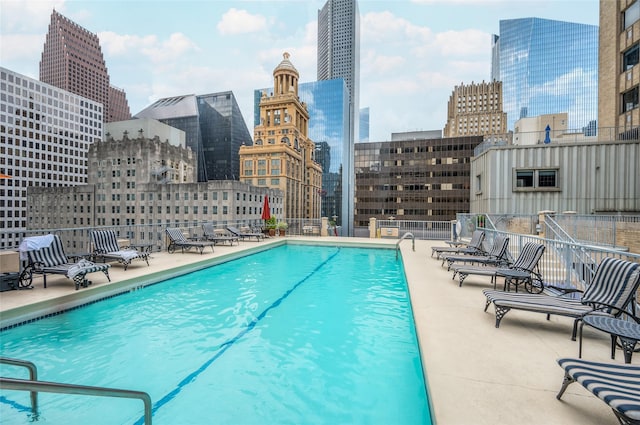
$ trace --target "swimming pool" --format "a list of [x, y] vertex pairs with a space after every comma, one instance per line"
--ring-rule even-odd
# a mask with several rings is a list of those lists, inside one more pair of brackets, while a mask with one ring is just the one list
[[[0, 355], [30, 360], [39, 367], [39, 379], [43, 380], [141, 390], [150, 394], [154, 404], [154, 424], [227, 424], [323, 423], [430, 424], [430, 414], [404, 273], [392, 250], [286, 245], [173, 279], [61, 314], [3, 331], [0, 340]], [[49, 423], [133, 424], [141, 421], [140, 401], [39, 393], [40, 419]], [[29, 394], [4, 390], [0, 395], [0, 416], [9, 423], [29, 423]], [[25, 371], [0, 364], [2, 376], [25, 377]]]

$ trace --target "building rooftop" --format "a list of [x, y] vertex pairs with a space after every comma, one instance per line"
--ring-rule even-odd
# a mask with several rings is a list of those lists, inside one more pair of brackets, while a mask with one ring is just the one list
[[[500, 328], [496, 329], [493, 307], [484, 312], [485, 300], [482, 289], [491, 287], [488, 277], [469, 277], [461, 288], [437, 259], [430, 257], [431, 247], [443, 245], [442, 241], [415, 240], [415, 252], [410, 241], [400, 243], [408, 283], [434, 422], [440, 425], [457, 424], [568, 424], [597, 425], [618, 423], [613, 414], [605, 404], [578, 385], [570, 385], [561, 402], [555, 399], [563, 378], [563, 372], [555, 360], [564, 357], [577, 357], [579, 343], [570, 339], [573, 321], [564, 317], [551, 317], [549, 321], [544, 314], [513, 311], [503, 320]], [[149, 267], [143, 262], [134, 262], [125, 272], [122, 266], [114, 263], [110, 269], [111, 283], [100, 273], [92, 274], [93, 286], [76, 291], [72, 282], [62, 276], [52, 275], [47, 278], [47, 288], [43, 289], [41, 276], [34, 280], [35, 289], [0, 292], [0, 327], [25, 318], [40, 310], [72, 305], [107, 295], [109, 291], [135, 287], [168, 270], [188, 267], [196, 263], [235, 256], [245, 251], [263, 249], [282, 242], [282, 238], [274, 238], [261, 243], [243, 242], [235, 246], [217, 246], [214, 253], [205, 254], [153, 252]], [[583, 358], [598, 361], [623, 363], [623, 354], [618, 352], [615, 360], [609, 360], [610, 338], [606, 335], [585, 326], [584, 335]], [[332, 242], [382, 245], [393, 249], [397, 239], [330, 238]], [[327, 238], [296, 238], [301, 241], [322, 242]], [[640, 354], [632, 358], [632, 364], [640, 364]]]

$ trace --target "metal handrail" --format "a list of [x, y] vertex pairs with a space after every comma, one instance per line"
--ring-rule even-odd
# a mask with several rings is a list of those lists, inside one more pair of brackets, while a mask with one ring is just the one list
[[35, 418], [38, 416], [37, 409], [37, 392], [72, 394], [137, 399], [143, 400], [144, 406], [144, 425], [152, 425], [152, 402], [148, 393], [140, 391], [128, 390], [80, 385], [52, 382], [42, 381], [37, 381], [37, 370], [34, 363], [22, 360], [3, 357], [0, 357], [0, 363], [29, 368], [30, 375], [30, 379], [17, 379], [4, 377], [0, 377], [0, 389], [24, 391], [31, 391], [32, 412]]
[[396, 244], [396, 259], [398, 258], [398, 254], [399, 248], [400, 243], [408, 237], [411, 237], [412, 239], [412, 250], [415, 251], [415, 236], [410, 232], [408, 232], [403, 234]]
[[[11, 358], [5, 357], [0, 357], [0, 363], [15, 366], [24, 367], [29, 370], [29, 379], [32, 381], [37, 381], [37, 368], [35, 364], [29, 361]], [[31, 391], [30, 397], [31, 401], [32, 414], [36, 417], [37, 415], [37, 392]]]
[[81, 395], [101, 396], [110, 397], [138, 399], [142, 400], [144, 404], [144, 425], [152, 425], [152, 403], [149, 394], [145, 392], [119, 389], [78, 385], [52, 382], [42, 381], [35, 381], [0, 377], [0, 389], [57, 393]]

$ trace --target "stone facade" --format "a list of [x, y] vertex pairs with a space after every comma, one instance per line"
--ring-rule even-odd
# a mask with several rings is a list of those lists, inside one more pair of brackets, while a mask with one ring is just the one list
[[314, 142], [309, 139], [309, 114], [305, 103], [301, 102], [298, 96], [298, 72], [289, 59], [289, 54], [285, 52], [283, 61], [274, 69], [274, 93], [270, 96], [263, 92], [260, 102], [260, 123], [254, 127], [254, 145], [245, 145], [240, 148], [240, 159], [241, 181], [255, 186], [280, 189], [284, 194], [284, 218], [319, 218], [322, 186], [322, 169], [315, 159], [316, 151]]
[[486, 82], [481, 83], [472, 83], [468, 85], [462, 84], [455, 87], [449, 99], [447, 107], [447, 122], [444, 129], [444, 137], [450, 137], [485, 135], [503, 134], [507, 132], [507, 117], [502, 105], [502, 81]]

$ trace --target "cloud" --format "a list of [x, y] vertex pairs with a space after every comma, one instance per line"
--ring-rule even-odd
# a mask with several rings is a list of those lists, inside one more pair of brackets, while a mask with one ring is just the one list
[[220, 34], [225, 35], [230, 35], [243, 34], [262, 31], [267, 28], [267, 19], [260, 15], [253, 15], [245, 10], [240, 10], [233, 8], [231, 8], [223, 15], [221, 20], [217, 23], [217, 28]]
[[426, 42], [430, 39], [432, 32], [428, 27], [417, 26], [406, 20], [398, 17], [388, 11], [382, 12], [371, 12], [364, 15], [361, 20], [361, 36], [363, 40], [367, 40], [371, 42], [383, 42], [387, 43], [400, 42], [405, 43], [422, 42]]
[[[51, 14], [54, 9], [60, 12], [64, 9], [65, 0], [50, 0], [28, 1], [3, 0], [1, 3], [0, 25], [2, 28], [2, 33], [10, 33], [17, 32], [21, 33], [28, 32], [36, 32], [41, 33], [43, 27], [47, 28], [50, 21]], [[3, 50], [5, 44], [3, 39]], [[18, 20], [14, 17], [20, 17]]]
[[30, 34], [23, 35], [17, 34], [8, 34], [6, 35], [2, 35], [2, 47], [0, 50], [0, 58], [2, 62], [13, 61], [33, 61], [33, 58], [39, 58], [43, 48], [46, 36], [43, 34], [34, 35]]
[[98, 34], [102, 48], [107, 55], [112, 56], [119, 56], [140, 54], [145, 56], [154, 63], [160, 63], [176, 61], [181, 56], [187, 53], [200, 50], [198, 46], [186, 36], [181, 33], [173, 33], [164, 41], [159, 40], [155, 35], [140, 36], [123, 34], [119, 34], [112, 32], [102, 32]]
[[475, 29], [469, 29], [461, 31], [448, 31], [439, 33], [434, 37], [434, 42], [444, 56], [477, 56], [478, 54], [487, 55], [491, 50], [491, 34]]

